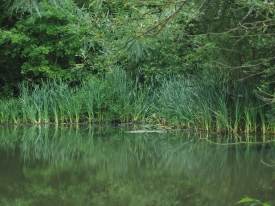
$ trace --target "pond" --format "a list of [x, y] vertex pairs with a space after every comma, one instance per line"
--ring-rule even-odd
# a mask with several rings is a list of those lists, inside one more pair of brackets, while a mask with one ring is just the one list
[[229, 206], [234, 205], [244, 197], [251, 197], [275, 206], [275, 144], [234, 144], [215, 143], [223, 139], [224, 143], [228, 139], [224, 137], [217, 137], [212, 141], [206, 141], [203, 134], [196, 134], [180, 131], [161, 133], [128, 133], [129, 128], [98, 127], [16, 127], [1, 127], [0, 132], [0, 205], [7, 206], [98, 206], [175, 206], [179, 205], [198, 206]]

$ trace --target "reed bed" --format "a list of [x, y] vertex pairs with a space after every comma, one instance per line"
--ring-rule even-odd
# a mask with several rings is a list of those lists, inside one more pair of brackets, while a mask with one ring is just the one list
[[26, 84], [22, 84], [20, 88], [21, 92], [18, 98], [6, 100], [0, 100], [0, 123], [5, 124], [46, 124], [50, 123], [59, 124], [78, 124], [84, 122], [95, 123], [93, 122], [114, 121], [124, 122], [135, 121], [140, 121], [145, 118], [144, 114], [148, 111], [149, 106], [147, 102], [148, 95], [145, 89], [143, 89], [135, 82], [130, 80], [122, 70], [116, 70], [102, 79], [91, 79], [83, 81], [78, 87], [72, 88], [67, 84], [61, 81], [52, 81], [43, 83], [35, 86]]
[[263, 134], [270, 133], [274, 133], [274, 120], [267, 118], [272, 105], [265, 105], [261, 102], [256, 100], [252, 101], [248, 94], [234, 99], [229, 97], [226, 85], [222, 85], [215, 86], [199, 80], [174, 79], [170, 80], [164, 81], [158, 92], [156, 107], [157, 108], [155, 112], [162, 118], [168, 120], [168, 124], [171, 124], [186, 128], [192, 128], [198, 130], [204, 130], [208, 132], [212, 131], [224, 133], [244, 133], [248, 134], [253, 133], [259, 133]]
[[216, 85], [207, 81], [177, 78], [171, 78], [162, 81], [160, 87], [150, 86], [140, 86], [137, 81], [130, 79], [123, 70], [115, 69], [104, 77], [100, 79], [92, 78], [84, 81], [76, 87], [71, 87], [63, 81], [49, 81], [35, 86], [26, 84], [22, 84], [20, 88], [21, 92], [19, 98], [5, 99], [0, 100], [0, 123], [5, 124], [68, 124], [114, 122], [139, 122], [157, 124], [186, 128], [191, 128], [197, 130], [204, 130], [208, 132], [235, 133], [275, 133], [275, 124], [267, 115], [270, 108], [262, 106], [260, 101], [250, 101], [249, 95], [235, 99], [230, 98], [225, 84]]

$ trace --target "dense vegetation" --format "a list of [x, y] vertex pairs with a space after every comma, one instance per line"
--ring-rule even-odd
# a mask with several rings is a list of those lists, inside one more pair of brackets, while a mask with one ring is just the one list
[[181, 1], [159, 0], [142, 1], [128, 0], [107, 1], [103, 0], [32, 0], [28, 1], [16, 0], [1, 1], [0, 6], [0, 93], [3, 98], [0, 102], [0, 123], [76, 123], [86, 121], [117, 121], [121, 122], [142, 121], [219, 131], [243, 132], [275, 132], [275, 127], [275, 63], [275, 5], [273, 1], [265, 0], [207, 0]]

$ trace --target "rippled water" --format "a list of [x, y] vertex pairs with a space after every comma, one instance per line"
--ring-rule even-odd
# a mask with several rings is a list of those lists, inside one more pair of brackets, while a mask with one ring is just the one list
[[241, 199], [248, 196], [275, 205], [275, 144], [234, 144], [228, 145], [214, 144], [200, 138], [204, 137], [184, 132], [136, 134], [127, 133], [127, 128], [100, 127], [96, 128], [82, 128], [26, 127], [24, 128], [0, 128], [0, 205], [31, 206], [35, 205], [44, 206], [167, 206], [185, 205], [192, 206], [229, 206], [234, 205]]

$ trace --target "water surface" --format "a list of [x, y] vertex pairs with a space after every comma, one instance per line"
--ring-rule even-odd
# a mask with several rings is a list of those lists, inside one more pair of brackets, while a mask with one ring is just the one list
[[[271, 205], [275, 205], [275, 151], [275, 144], [234, 144], [228, 145], [214, 144], [202, 139], [204, 135], [196, 135], [184, 132], [139, 134], [130, 134], [126, 132], [128, 128], [115, 128], [109, 127], [87, 128], [23, 127], [19, 128], [0, 128], [0, 206], [86, 206], [92, 205], [101, 206], [176, 206], [180, 205], [197, 206], [231, 206], [246, 196], [266, 201]], [[225, 141], [224, 137], [217, 137]]]

